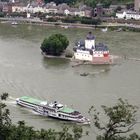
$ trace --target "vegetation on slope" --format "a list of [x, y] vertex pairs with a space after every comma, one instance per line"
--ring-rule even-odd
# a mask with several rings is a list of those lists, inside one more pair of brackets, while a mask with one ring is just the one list
[[78, 5], [81, 4], [85, 4], [89, 6], [94, 7], [96, 6], [96, 4], [100, 3], [104, 5], [106, 7], [107, 7], [111, 4], [123, 4], [134, 3], [134, 0], [45, 0], [46, 3], [51, 2], [55, 2], [57, 4], [64, 3], [76, 5], [74, 4]]

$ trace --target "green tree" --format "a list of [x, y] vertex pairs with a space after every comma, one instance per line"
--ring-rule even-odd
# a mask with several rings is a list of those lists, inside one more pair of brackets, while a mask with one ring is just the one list
[[101, 4], [102, 2], [104, 7], [109, 7], [111, 5], [112, 1], [113, 0], [101, 0]]
[[67, 38], [65, 38], [67, 37], [61, 34], [55, 34], [51, 35], [49, 38], [45, 38], [42, 44], [41, 43], [41, 48], [42, 52], [44, 52], [49, 55], [54, 55], [58, 56], [62, 54], [62, 52], [66, 49], [69, 44], [69, 42]]
[[[9, 135], [10, 131], [11, 121], [10, 116], [9, 118], [10, 113], [9, 109], [7, 109], [5, 104], [1, 102], [0, 103], [0, 139], [5, 140], [6, 140], [7, 135]], [[7, 98], [8, 94], [7, 93], [3, 93], [5, 94], [1, 95], [1, 100], [5, 100]]]
[[132, 2], [130, 3], [134, 3], [134, 1], [133, 0], [76, 0], [80, 2], [79, 3], [82, 1], [83, 3], [94, 8], [95, 8], [98, 3], [101, 3], [104, 7], [108, 7], [112, 4], [126, 4]]
[[45, 3], [54, 2], [57, 4], [65, 3], [70, 4], [74, 3], [76, 0], [45, 0]]
[[[102, 107], [103, 111], [107, 118], [106, 124], [103, 124], [100, 118], [100, 113], [96, 111], [96, 109], [92, 106], [89, 111], [89, 112], [92, 117], [92, 113], [94, 112], [93, 116], [93, 120], [94, 124], [98, 130], [99, 129], [104, 134], [97, 136], [97, 140], [130, 140], [129, 138], [125, 137], [121, 136], [121, 134], [125, 134], [133, 130], [133, 127], [136, 123], [136, 113], [138, 108], [135, 106], [129, 104], [126, 100], [124, 101], [121, 99], [119, 99], [117, 104], [111, 107], [103, 106]], [[135, 138], [139, 138], [138, 135], [134, 134], [129, 136], [131, 137], [130, 138], [133, 137], [133, 140], [138, 140]]]
[[84, 0], [84, 3], [89, 6], [95, 8], [97, 3], [99, 3], [95, 0]]

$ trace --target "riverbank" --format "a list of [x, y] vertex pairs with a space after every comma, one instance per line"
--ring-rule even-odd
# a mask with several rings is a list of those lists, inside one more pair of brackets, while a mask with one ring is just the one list
[[46, 55], [45, 53], [41, 52], [41, 53], [43, 56], [44, 57], [49, 59], [53, 58], [58, 59], [63, 59], [71, 61], [73, 63], [72, 66], [72, 67], [76, 67], [80, 65], [113, 65], [117, 64], [119, 59], [122, 59], [118, 56], [112, 55], [110, 55], [110, 61], [106, 62], [101, 61], [97, 61], [96, 59], [93, 61], [92, 62], [88, 61], [74, 59], [74, 56], [70, 57], [66, 57], [66, 55], [64, 54], [60, 55], [62, 56], [58, 56]]
[[123, 28], [125, 30], [129, 30], [129, 29], [133, 31], [140, 31], [140, 26], [139, 24], [125, 23], [119, 23], [112, 21], [114, 22], [109, 21], [111, 22], [106, 21], [108, 22], [103, 22], [103, 24], [99, 25], [92, 25], [86, 24], [74, 23], [70, 23], [54, 22], [49, 22], [41, 20], [38, 18], [31, 19], [25, 18], [0, 18], [0, 22], [3, 23], [13, 23], [11, 22], [15, 21], [19, 24], [31, 24], [36, 25], [47, 26], [51, 26], [65, 28], [65, 29], [72, 28], [84, 28], [89, 29], [102, 28], [106, 28], [106, 27], [111, 29], [114, 30], [118, 29], [119, 28]]

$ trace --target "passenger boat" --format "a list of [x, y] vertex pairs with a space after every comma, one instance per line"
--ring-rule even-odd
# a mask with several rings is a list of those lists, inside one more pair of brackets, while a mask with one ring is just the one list
[[87, 36], [85, 40], [81, 40], [77, 42], [76, 43], [73, 49], [74, 51], [74, 57], [72, 57], [76, 60], [80, 60], [85, 62], [86, 61], [91, 63], [92, 64], [111, 64], [111, 58], [108, 47], [104, 44], [103, 43], [95, 44], [95, 38], [90, 31], [89, 34]]
[[107, 26], [106, 28], [102, 28], [101, 31], [103, 32], [107, 32], [108, 30]]
[[13, 25], [17, 25], [19, 24], [15, 21], [14, 21], [10, 24]]
[[27, 96], [23, 96], [21, 97], [16, 99], [16, 103], [21, 106], [31, 109], [40, 114], [40, 115], [47, 116], [63, 120], [72, 121], [79, 123], [88, 124], [90, 123], [90, 120], [83, 116], [80, 112], [75, 110], [71, 108], [68, 108], [67, 106], [60, 103], [56, 101], [48, 103], [47, 101], [43, 101]]

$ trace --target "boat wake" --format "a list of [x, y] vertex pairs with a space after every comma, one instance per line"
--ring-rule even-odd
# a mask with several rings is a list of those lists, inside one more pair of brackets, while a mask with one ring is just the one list
[[5, 101], [1, 101], [4, 103], [8, 105], [8, 104], [12, 105], [16, 105], [16, 101], [15, 101], [3, 100]]
[[85, 76], [94, 75], [92, 76], [96, 75], [107, 72], [111, 69], [107, 68], [109, 69], [102, 69], [98, 71], [92, 72], [88, 72], [80, 73], [80, 76]]
[[124, 59], [129, 60], [140, 61], [140, 58], [134, 58], [128, 57], [124, 57]]
[[15, 98], [11, 96], [9, 96], [8, 99], [16, 101], [16, 98]]
[[12, 105], [16, 105], [16, 98], [14, 98], [10, 96], [5, 100], [2, 100], [3, 103]]

